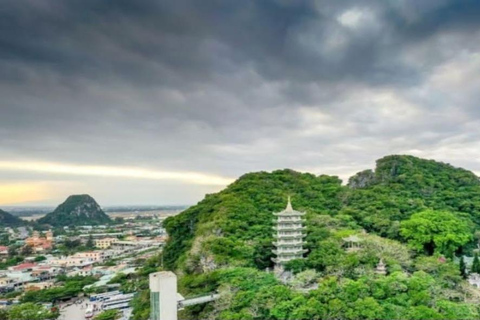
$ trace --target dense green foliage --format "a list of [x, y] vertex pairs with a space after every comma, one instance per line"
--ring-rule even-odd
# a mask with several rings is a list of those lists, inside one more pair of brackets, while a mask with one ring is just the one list
[[21, 298], [21, 303], [28, 302], [32, 302], [36, 303], [49, 302], [53, 303], [58, 301], [67, 299], [78, 296], [78, 294], [82, 292], [84, 286], [91, 284], [98, 280], [91, 276], [85, 277], [77, 276], [73, 277], [59, 276], [57, 281], [63, 282], [61, 286], [35, 291], [29, 291], [24, 294]]
[[480, 221], [480, 181], [472, 172], [435, 161], [422, 159], [411, 156], [387, 156], [377, 161], [377, 165], [374, 172], [367, 170], [356, 175], [349, 180], [350, 191], [346, 195], [342, 212], [351, 216], [368, 231], [374, 231], [383, 236], [394, 237], [399, 237], [398, 223], [409, 218], [411, 214], [429, 208], [441, 211], [462, 212], [478, 225]]
[[16, 217], [9, 213], [0, 209], [0, 226], [1, 228], [22, 226], [28, 224], [23, 220], [17, 217]]
[[[454, 253], [471, 253], [476, 246], [473, 235], [480, 222], [480, 180], [471, 172], [433, 161], [407, 156], [389, 156], [377, 161], [376, 169], [361, 172], [350, 179], [348, 186], [342, 186], [338, 177], [318, 176], [286, 170], [246, 174], [219, 193], [206, 196], [204, 200], [175, 217], [168, 218], [164, 223], [170, 238], [164, 250], [165, 268], [181, 273], [179, 289], [186, 296], [219, 290], [222, 298], [215, 303], [187, 308], [181, 316], [187, 319], [209, 318], [228, 319], [422, 319], [473, 319], [478, 317], [478, 307], [471, 303], [474, 296], [470, 287], [462, 278], [464, 268], [453, 262]], [[292, 203], [295, 209], [306, 212], [307, 240], [305, 259], [292, 261], [285, 267], [297, 275], [288, 285], [280, 284], [272, 274], [262, 270], [272, 267], [273, 213], [283, 210], [288, 195], [292, 196]], [[149, 292], [143, 291], [136, 307], [135, 320], [147, 319], [149, 313], [139, 311]], [[359, 249], [347, 250], [344, 238], [354, 234], [360, 238]], [[387, 276], [376, 274], [375, 269], [381, 258], [387, 265]]]
[[107, 224], [111, 222], [111, 220], [108, 215], [104, 213], [100, 207], [92, 197], [88, 195], [74, 195], [70, 196], [52, 212], [37, 221], [40, 224], [47, 224], [55, 227], [62, 226], [94, 225]]
[[119, 311], [117, 310], [108, 310], [101, 313], [94, 317], [95, 320], [114, 320], [118, 319], [119, 315]]
[[50, 320], [57, 319], [59, 315], [58, 310], [57, 312], [53, 312], [44, 308], [42, 305], [31, 303], [25, 303], [13, 306], [12, 308], [8, 310], [8, 320]]
[[[341, 202], [338, 196], [342, 189], [341, 182], [337, 177], [321, 176], [317, 177], [311, 174], [303, 174], [289, 170], [284, 170], [271, 173], [263, 172], [245, 175], [220, 193], [208, 196], [197, 205], [188, 209], [176, 217], [167, 219], [164, 224], [171, 239], [167, 244], [164, 257], [165, 265], [169, 268], [176, 268], [179, 263], [184, 264], [190, 271], [200, 271], [199, 260], [203, 253], [212, 253], [217, 258], [216, 263], [223, 265], [255, 266], [262, 268], [271, 266], [272, 234], [273, 218], [272, 213], [284, 209], [286, 203], [287, 195], [292, 195], [294, 206], [298, 209], [307, 210], [311, 215], [334, 214], [341, 208]], [[186, 253], [193, 247], [194, 253], [187, 257]]]
[[24, 257], [15, 255], [15, 256], [10, 257], [4, 261], [0, 262], [0, 269], [3, 270], [4, 270], [11, 266], [14, 266], [24, 261]]
[[423, 250], [430, 255], [436, 252], [452, 257], [454, 252], [460, 247], [466, 244], [472, 237], [472, 228], [469, 227], [468, 222], [449, 212], [441, 212], [430, 210], [426, 210], [414, 214], [407, 220], [401, 222], [401, 233], [404, 238], [408, 240], [409, 245], [416, 250]]
[[475, 253], [473, 261], [471, 268], [471, 272], [480, 274], [480, 262], [479, 258], [478, 253]]
[[450, 302], [452, 289], [451, 277], [458, 277], [455, 266], [449, 263], [441, 263], [435, 258], [427, 262], [441, 269], [435, 274], [431, 275], [421, 269], [410, 275], [397, 271], [385, 276], [381, 276], [368, 273], [356, 279], [342, 278], [335, 276], [325, 276], [318, 279], [318, 288], [305, 293], [292, 287], [281, 284], [272, 274], [246, 268], [234, 268], [222, 269], [203, 275], [182, 277], [181, 287], [187, 294], [195, 292], [207, 292], [217, 287], [221, 297], [212, 305], [201, 306], [183, 313], [181, 318], [196, 319], [205, 319], [212, 315], [217, 319], [225, 320], [230, 319], [293, 319], [297, 320], [320, 319], [475, 319], [480, 314], [477, 303]]

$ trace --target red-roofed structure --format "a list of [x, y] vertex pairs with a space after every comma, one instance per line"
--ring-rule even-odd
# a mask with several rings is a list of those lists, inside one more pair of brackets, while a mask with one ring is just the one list
[[16, 266], [14, 266], [8, 269], [10, 269], [16, 271], [21, 271], [30, 270], [34, 268], [37, 264], [35, 263], [23, 263]]

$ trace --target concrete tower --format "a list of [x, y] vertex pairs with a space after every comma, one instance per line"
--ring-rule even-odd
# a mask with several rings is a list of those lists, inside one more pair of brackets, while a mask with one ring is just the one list
[[150, 320], [177, 320], [178, 299], [177, 296], [177, 277], [173, 272], [167, 271], [160, 272], [152, 273], [149, 276], [150, 298], [151, 307]]
[[273, 252], [276, 256], [276, 258], [272, 259], [275, 264], [275, 271], [278, 273], [283, 272], [284, 268], [283, 265], [290, 260], [303, 258], [303, 254], [307, 251], [303, 249], [305, 235], [303, 232], [304, 229], [302, 216], [306, 213], [297, 211], [292, 208], [291, 202], [289, 196], [286, 209], [278, 213], [273, 213], [277, 217], [276, 224], [273, 228], [276, 232], [274, 236], [276, 240], [273, 244], [276, 248]]

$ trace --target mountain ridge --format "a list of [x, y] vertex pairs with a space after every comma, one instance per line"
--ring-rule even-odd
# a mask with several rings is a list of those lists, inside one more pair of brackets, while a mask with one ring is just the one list
[[[407, 219], [414, 213], [427, 208], [457, 212], [480, 226], [480, 183], [478, 177], [470, 171], [443, 163], [407, 155], [390, 155], [377, 160], [375, 170], [370, 169], [362, 171], [350, 178], [347, 186], [342, 186], [339, 177], [323, 175], [318, 176], [308, 173], [300, 173], [289, 169], [245, 174], [220, 192], [208, 195], [196, 205], [191, 207], [174, 217], [167, 218], [165, 223], [170, 239], [166, 246], [164, 257], [167, 265], [171, 268], [191, 268], [200, 270], [204, 267], [192, 264], [198, 252], [205, 252], [203, 259], [214, 259], [221, 247], [227, 248], [225, 237], [237, 243], [248, 241], [257, 250], [267, 255], [272, 245], [267, 245], [262, 249], [262, 239], [271, 233], [272, 213], [283, 209], [287, 196], [291, 195], [293, 204], [296, 209], [307, 212], [307, 223], [319, 215], [346, 217], [359, 227], [387, 238], [399, 239], [399, 223]], [[234, 257], [236, 252], [230, 251], [219, 264], [228, 264], [235, 260], [243, 265], [254, 266], [254, 252]], [[267, 267], [272, 265], [266, 260], [256, 266]]]
[[25, 221], [19, 218], [14, 216], [8, 212], [4, 211], [5, 210], [0, 209], [0, 226], [3, 227], [9, 227], [25, 225], [26, 223]]

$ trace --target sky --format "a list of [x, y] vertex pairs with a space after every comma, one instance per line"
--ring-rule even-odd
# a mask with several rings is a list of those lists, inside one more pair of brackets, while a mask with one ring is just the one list
[[356, 172], [376, 166], [374, 161], [388, 154], [407, 154], [442, 161], [480, 173], [480, 4], [478, 0], [380, 0], [374, 1], [194, 0], [63, 0], [3, 0], [0, 7], [0, 205], [56, 205], [70, 194], [89, 193], [102, 205], [153, 204], [162, 205], [195, 204], [207, 193], [217, 192], [246, 172], [288, 168], [318, 174], [336, 175], [345, 180]]

